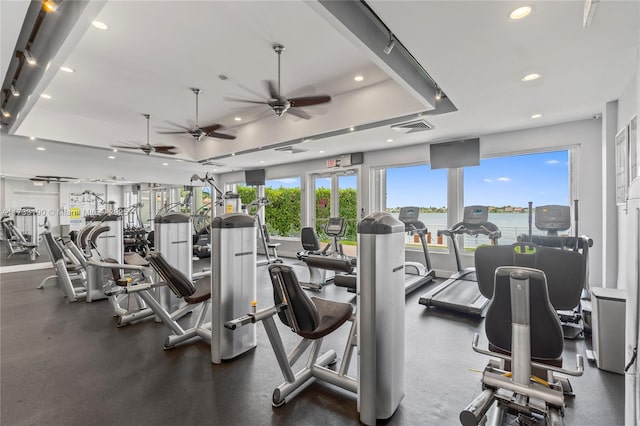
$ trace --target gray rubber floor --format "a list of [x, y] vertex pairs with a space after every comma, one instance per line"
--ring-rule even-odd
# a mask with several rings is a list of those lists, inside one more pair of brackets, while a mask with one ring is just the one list
[[[67, 303], [53, 283], [39, 291], [36, 286], [51, 270], [0, 274], [1, 322], [1, 410], [0, 423], [4, 425], [281, 425], [337, 425], [360, 424], [355, 396], [332, 386], [314, 383], [292, 401], [279, 408], [271, 408], [271, 392], [283, 380], [262, 325], [258, 326], [258, 347], [234, 360], [216, 366], [210, 363], [210, 348], [202, 343], [189, 344], [167, 351], [161, 348], [169, 329], [148, 319], [123, 328], [117, 328], [107, 301]], [[424, 289], [419, 289], [406, 299], [406, 394], [397, 412], [387, 423], [393, 425], [459, 425], [458, 414], [480, 391], [480, 371], [486, 364], [487, 358], [472, 351], [470, 345], [474, 331], [483, 334], [481, 321], [455, 314], [426, 309], [417, 302]], [[568, 403], [565, 419], [567, 425], [623, 425], [624, 399], [624, 377], [588, 366], [583, 377], [571, 378], [577, 397]], [[258, 307], [271, 305], [271, 286], [264, 266], [258, 269]], [[575, 353], [584, 353], [587, 341], [565, 341], [565, 366], [575, 366]], [[330, 284], [315, 295], [351, 302], [354, 296]], [[335, 348], [340, 356], [348, 330], [344, 327], [325, 340], [325, 348]], [[289, 348], [298, 340], [286, 327], [280, 326], [284, 341]], [[296, 267], [302, 280], [306, 274], [304, 267]]]

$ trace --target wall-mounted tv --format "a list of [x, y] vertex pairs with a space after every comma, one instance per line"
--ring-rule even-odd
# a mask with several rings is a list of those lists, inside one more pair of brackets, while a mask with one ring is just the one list
[[253, 170], [245, 170], [245, 184], [248, 186], [265, 185], [265, 169], [257, 169]]
[[441, 143], [433, 143], [429, 145], [430, 149], [430, 165], [431, 169], [451, 168], [471, 166], [475, 166], [479, 165], [480, 159], [480, 142], [479, 138], [467, 139]]

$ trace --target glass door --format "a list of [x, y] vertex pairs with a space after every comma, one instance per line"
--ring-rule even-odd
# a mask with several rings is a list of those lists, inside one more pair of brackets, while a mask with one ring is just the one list
[[311, 174], [309, 181], [311, 190], [309, 203], [313, 203], [313, 208], [309, 210], [311, 223], [314, 227], [319, 238], [322, 242], [329, 242], [331, 238], [326, 235], [325, 228], [330, 217], [340, 217], [345, 219], [346, 225], [345, 235], [341, 239], [345, 253], [351, 256], [355, 256], [357, 252], [356, 247], [356, 239], [357, 223], [360, 218], [358, 214], [360, 210], [357, 189], [358, 179], [357, 168], [319, 174]]

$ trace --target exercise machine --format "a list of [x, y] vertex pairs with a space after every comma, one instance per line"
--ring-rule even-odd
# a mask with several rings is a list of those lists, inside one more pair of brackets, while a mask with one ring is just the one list
[[246, 214], [240, 213], [230, 213], [214, 218], [212, 226], [213, 255], [211, 261], [212, 276], [211, 283], [211, 295], [213, 302], [211, 308], [211, 327], [212, 333], [211, 356], [211, 363], [218, 364], [225, 360], [232, 359], [256, 347], [257, 343], [256, 325], [248, 326], [235, 333], [223, 327], [226, 320], [235, 318], [250, 309], [256, 298], [256, 245], [256, 222], [254, 218]]
[[[339, 286], [346, 286], [355, 289], [356, 283], [356, 278], [353, 274], [356, 264], [356, 260], [345, 255], [339, 239], [344, 236], [346, 229], [346, 223], [344, 218], [334, 217], [329, 219], [325, 227], [325, 234], [331, 238], [331, 242], [327, 243], [322, 250], [314, 229], [310, 227], [304, 228], [301, 233], [301, 239], [304, 251], [297, 253], [298, 259], [303, 261], [307, 266], [310, 278], [308, 282], [301, 282], [302, 287], [312, 290], [320, 290], [323, 286], [332, 281]], [[343, 274], [336, 274], [332, 277], [327, 277], [326, 271], [338, 272]]]
[[[583, 374], [583, 356], [577, 353], [577, 370], [562, 369], [563, 336], [559, 320], [549, 298], [546, 276], [542, 270], [522, 267], [501, 266], [495, 269], [494, 292], [486, 314], [485, 329], [489, 344], [489, 350], [478, 347], [479, 333], [474, 334], [472, 345], [474, 351], [498, 359], [492, 359], [484, 370], [481, 381], [483, 390], [460, 414], [459, 419], [464, 426], [487, 424], [487, 411], [495, 404], [491, 425], [501, 425], [506, 415], [516, 416], [520, 424], [537, 424], [541, 419], [546, 425], [559, 426], [563, 424], [565, 397], [575, 395], [566, 375], [579, 376]], [[518, 255], [525, 256], [536, 249], [523, 244]]]
[[[264, 252], [265, 258], [257, 261], [257, 266], [261, 266], [276, 263], [282, 263], [283, 261], [278, 257], [277, 252], [278, 243], [270, 243], [266, 227], [262, 222], [260, 212], [263, 207], [269, 204], [268, 198], [264, 197], [259, 197], [245, 206], [245, 211], [250, 212], [255, 209], [253, 216], [257, 224], [257, 237]], [[270, 253], [270, 249], [272, 250], [272, 254]]]
[[[30, 219], [29, 221], [24, 220], [24, 223], [30, 223], [33, 230], [25, 236], [17, 226], [15, 220], [10, 218], [9, 214], [4, 214], [0, 220], [2, 227], [3, 236], [9, 251], [8, 257], [18, 254], [25, 253], [29, 254], [31, 260], [34, 260], [41, 255], [38, 251], [37, 218], [36, 211], [32, 208], [23, 208], [16, 214], [16, 218], [20, 217], [24, 219]], [[32, 241], [34, 237], [36, 240]]]
[[488, 206], [465, 206], [462, 221], [445, 230], [438, 230], [438, 236], [443, 235], [450, 238], [456, 261], [457, 271], [448, 279], [420, 297], [419, 303], [428, 307], [432, 306], [451, 310], [477, 316], [481, 316], [489, 300], [481, 294], [478, 288], [475, 268], [462, 268], [457, 239], [457, 235], [487, 235], [493, 245], [497, 245], [497, 240], [502, 236], [496, 225], [488, 221]]
[[405, 262], [405, 295], [430, 282], [435, 278], [435, 272], [432, 268], [429, 256], [428, 248], [425, 236], [428, 231], [424, 223], [419, 220], [419, 207], [402, 207], [400, 210], [399, 219], [405, 226], [405, 232], [411, 236], [418, 236], [421, 244], [425, 260], [424, 265], [418, 262]]
[[[571, 226], [571, 212], [569, 206], [557, 205], [550, 205], [538, 206], [533, 210], [533, 203], [529, 201], [529, 235], [518, 235], [518, 241], [534, 243], [539, 246], [555, 248], [559, 250], [570, 250], [581, 254], [584, 258], [584, 272], [580, 275], [584, 278], [581, 287], [581, 296], [577, 303], [572, 306], [565, 304], [558, 308], [563, 327], [565, 338], [572, 339], [576, 338], [586, 329], [590, 330], [591, 320], [591, 300], [589, 286], [589, 250], [593, 245], [593, 240], [586, 235], [580, 235], [578, 228], [578, 200], [574, 200], [574, 235], [559, 235], [559, 232], [568, 230]], [[543, 235], [536, 235], [532, 233], [533, 214], [535, 210], [535, 228], [546, 233]]]
[[[358, 257], [362, 263], [357, 283], [358, 311], [354, 314], [352, 304], [327, 300], [315, 297], [309, 298], [300, 285], [292, 268], [287, 265], [270, 265], [268, 269], [274, 290], [274, 306], [225, 322], [225, 327], [235, 330], [247, 325], [262, 321], [285, 380], [272, 394], [273, 407], [280, 406], [296, 396], [299, 391], [314, 380], [321, 380], [356, 394], [361, 423], [375, 425], [378, 419], [388, 419], [394, 414], [404, 395], [404, 294], [402, 290], [404, 262], [403, 224], [387, 213], [377, 213], [364, 218], [358, 225]], [[349, 321], [350, 329], [340, 365], [334, 370], [326, 367], [336, 362], [337, 354], [333, 349], [320, 355], [323, 338]], [[287, 355], [275, 319], [276, 314], [284, 325], [302, 338], [299, 344]], [[357, 378], [347, 375], [355, 347], [358, 358]], [[309, 348], [309, 359], [297, 373], [292, 367]]]

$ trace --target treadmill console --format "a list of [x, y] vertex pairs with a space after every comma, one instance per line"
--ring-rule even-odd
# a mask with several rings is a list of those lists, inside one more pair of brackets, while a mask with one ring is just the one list
[[471, 225], [477, 225], [486, 224], [488, 221], [488, 206], [473, 205], [475, 206], [467, 206], [464, 208], [463, 219], [463, 223]]
[[410, 224], [418, 221], [419, 213], [419, 207], [402, 207], [399, 214], [399, 220], [405, 224]]
[[344, 218], [334, 217], [329, 219], [325, 231], [328, 236], [333, 237], [343, 237], [346, 230], [346, 223]]
[[556, 235], [558, 231], [563, 231], [568, 230], [571, 226], [570, 206], [552, 205], [547, 205], [545, 206], [538, 206], [535, 210], [535, 225], [538, 230], [546, 231], [550, 235]]

